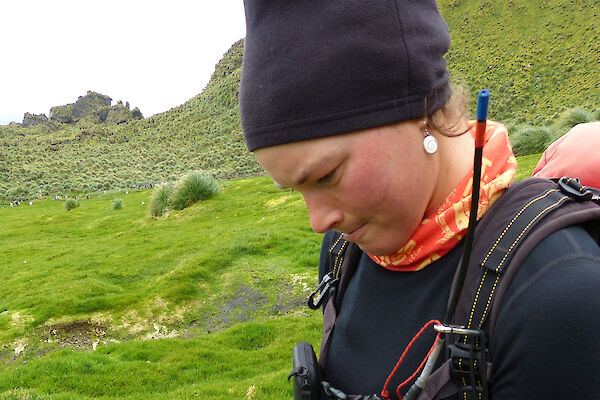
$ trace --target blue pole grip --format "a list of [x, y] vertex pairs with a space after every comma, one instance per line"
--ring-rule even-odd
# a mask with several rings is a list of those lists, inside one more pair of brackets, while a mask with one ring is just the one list
[[487, 119], [490, 91], [487, 89], [485, 89], [480, 91], [478, 95], [477, 114], [477, 121], [482, 122]]

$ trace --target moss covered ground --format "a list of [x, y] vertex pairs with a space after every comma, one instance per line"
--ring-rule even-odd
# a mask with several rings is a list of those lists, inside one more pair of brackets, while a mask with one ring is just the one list
[[[320, 311], [309, 311], [303, 304], [317, 280], [318, 253], [322, 236], [311, 231], [301, 195], [277, 188], [268, 177], [256, 177], [223, 181], [223, 191], [216, 197], [158, 218], [149, 215], [149, 200], [153, 190], [96, 192], [90, 199], [80, 199], [80, 206], [67, 212], [61, 200], [44, 200], [0, 210], [3, 228], [0, 232], [0, 252], [3, 295], [0, 299], [0, 399], [232, 399], [278, 399], [291, 397], [291, 386], [285, 379], [291, 367], [291, 350], [298, 341], [308, 341], [318, 348], [320, 339]], [[537, 159], [519, 161], [521, 175], [529, 175]], [[122, 209], [112, 209], [115, 198], [122, 199]]]

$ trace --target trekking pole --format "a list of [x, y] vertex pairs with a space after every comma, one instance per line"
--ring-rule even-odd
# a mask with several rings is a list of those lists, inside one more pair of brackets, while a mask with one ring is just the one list
[[[435, 329], [440, 332], [444, 333], [462, 330], [451, 327], [452, 321], [464, 283], [466, 273], [470, 258], [475, 227], [477, 219], [482, 163], [482, 154], [485, 134], [489, 100], [489, 90], [485, 89], [480, 91], [478, 96], [477, 115], [473, 172], [472, 195], [469, 220], [463, 253], [462, 261], [460, 266], [452, 297], [449, 302], [446, 314], [441, 325], [436, 325]], [[438, 357], [444, 344], [444, 339], [440, 338], [430, 355], [419, 377], [403, 397], [403, 400], [412, 400], [416, 399], [424, 388], [434, 367]]]
[[447, 325], [451, 324], [464, 283], [465, 277], [470, 259], [475, 228], [477, 220], [482, 162], [482, 156], [486, 125], [490, 92], [486, 89], [480, 91], [478, 97], [474, 160], [473, 171], [472, 194], [469, 221], [465, 241], [462, 259], [452, 297], [449, 303], [446, 314], [443, 321], [443, 325]]

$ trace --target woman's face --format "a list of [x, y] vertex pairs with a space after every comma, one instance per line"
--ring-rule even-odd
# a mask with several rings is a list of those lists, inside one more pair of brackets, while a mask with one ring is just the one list
[[394, 252], [405, 244], [425, 216], [436, 209], [440, 200], [435, 191], [439, 168], [435, 155], [428, 155], [422, 147], [423, 135], [423, 121], [405, 121], [395, 125], [346, 134], [264, 148], [254, 151], [257, 159], [271, 177], [278, 185], [299, 191], [304, 197], [309, 212], [311, 225], [314, 231], [320, 233], [333, 229], [343, 232], [347, 240], [357, 243], [363, 251], [375, 255], [386, 255]]

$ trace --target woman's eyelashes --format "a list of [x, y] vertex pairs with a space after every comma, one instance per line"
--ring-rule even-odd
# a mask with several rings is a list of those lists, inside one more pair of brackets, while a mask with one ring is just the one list
[[320, 184], [330, 183], [332, 182], [334, 177], [337, 170], [337, 168], [336, 168], [330, 172], [326, 175], [320, 178], [319, 178], [317, 182]]

